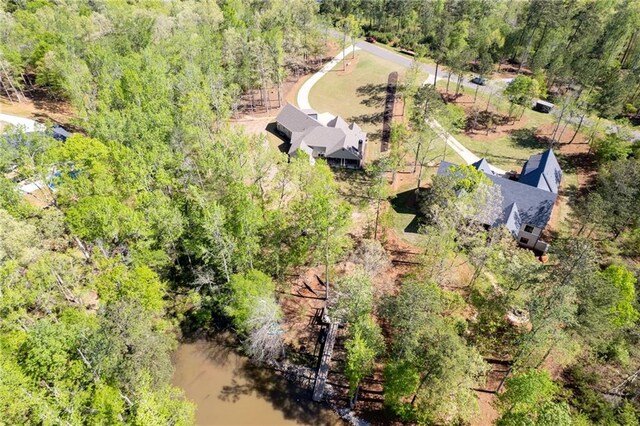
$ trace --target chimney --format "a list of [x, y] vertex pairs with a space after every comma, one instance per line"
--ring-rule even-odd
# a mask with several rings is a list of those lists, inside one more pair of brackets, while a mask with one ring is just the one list
[[361, 138], [358, 142], [358, 151], [361, 156], [364, 154], [363, 151], [363, 141]]

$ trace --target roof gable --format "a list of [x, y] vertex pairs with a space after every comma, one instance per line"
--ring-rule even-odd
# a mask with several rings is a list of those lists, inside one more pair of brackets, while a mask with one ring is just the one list
[[[495, 185], [500, 187], [503, 199], [502, 204], [503, 215], [501, 220], [496, 221], [492, 226], [503, 224], [507, 225], [511, 216], [513, 225], [529, 224], [539, 228], [544, 228], [550, 219], [557, 195], [557, 194], [537, 187], [528, 185], [518, 181], [513, 181], [497, 175], [484, 173]], [[437, 175], [447, 174], [449, 168], [456, 165], [444, 161], [440, 163]], [[518, 209], [514, 213], [514, 208]]]
[[510, 231], [513, 236], [516, 237], [522, 224], [522, 219], [521, 219], [517, 203], [514, 202], [510, 205], [504, 210], [504, 215], [502, 221], [496, 222], [496, 225], [504, 224], [506, 228]]
[[[361, 146], [366, 140], [366, 135], [357, 124], [353, 123], [349, 126], [341, 117], [336, 116], [324, 126], [311, 118], [317, 125], [309, 126], [300, 130], [293, 130], [291, 137], [291, 145], [289, 151], [290, 155], [300, 148], [303, 144], [328, 158], [338, 158], [345, 159], [362, 160], [364, 152], [360, 152]], [[300, 110], [292, 106], [297, 112], [290, 110], [286, 113], [284, 109], [278, 116], [277, 120], [283, 125], [288, 128], [289, 118], [295, 115], [294, 119], [299, 120], [297, 113], [305, 114]]]
[[521, 183], [542, 189], [557, 194], [558, 192], [562, 176], [562, 171], [556, 157], [551, 149], [540, 154], [532, 155], [524, 165], [519, 180]]
[[480, 160], [472, 164], [476, 169], [482, 171], [487, 174], [494, 174], [492, 170], [491, 169], [489, 164], [485, 158], [481, 158]]

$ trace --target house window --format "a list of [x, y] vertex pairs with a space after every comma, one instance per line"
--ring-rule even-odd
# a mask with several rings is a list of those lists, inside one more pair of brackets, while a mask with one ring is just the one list
[[524, 231], [528, 233], [532, 233], [534, 229], [534, 227], [530, 225], [526, 225], [524, 229]]
[[520, 241], [523, 244], [528, 244], [529, 240], [528, 238], [522, 237], [521, 236]]

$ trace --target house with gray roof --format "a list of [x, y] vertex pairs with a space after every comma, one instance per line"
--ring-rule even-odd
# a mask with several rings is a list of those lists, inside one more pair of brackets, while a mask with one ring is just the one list
[[276, 129], [290, 140], [289, 155], [294, 156], [301, 151], [305, 152], [313, 163], [318, 158], [324, 158], [330, 165], [335, 166], [354, 168], [361, 168], [363, 164], [367, 141], [365, 132], [355, 123], [350, 124], [337, 115], [326, 123], [322, 123], [317, 112], [312, 110], [302, 110], [288, 103], [276, 117]]
[[[562, 172], [558, 162], [552, 150], [548, 150], [543, 153], [531, 156], [524, 165], [521, 173], [517, 178], [511, 179], [494, 173], [485, 158], [471, 165], [482, 172], [500, 189], [502, 196], [502, 215], [493, 223], [488, 225], [493, 227], [504, 225], [511, 233], [521, 246], [544, 252], [548, 249], [548, 244], [540, 239], [542, 232], [550, 220], [557, 197], [562, 176]], [[439, 167], [438, 175], [446, 174], [454, 164], [442, 161]]]

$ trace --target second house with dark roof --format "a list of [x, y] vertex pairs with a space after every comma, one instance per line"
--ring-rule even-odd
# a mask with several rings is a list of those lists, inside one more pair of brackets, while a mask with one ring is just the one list
[[318, 118], [318, 113], [312, 110], [302, 110], [288, 103], [276, 117], [276, 127], [279, 132], [290, 139], [291, 144], [288, 152], [290, 156], [296, 156], [301, 150], [309, 156], [312, 163], [318, 158], [325, 158], [329, 165], [352, 168], [359, 168], [363, 166], [367, 140], [366, 135], [356, 123], [347, 124], [340, 116], [335, 117], [323, 124]]
[[[531, 156], [524, 165], [522, 171], [517, 179], [511, 179], [495, 174], [484, 158], [471, 165], [481, 171], [496, 185], [500, 188], [502, 196], [502, 213], [494, 223], [485, 225], [494, 226], [504, 225], [511, 233], [520, 245], [542, 252], [546, 252], [549, 244], [540, 239], [542, 232], [549, 222], [558, 193], [562, 176], [562, 172], [558, 162], [552, 150], [548, 150], [543, 153]], [[439, 175], [446, 174], [453, 164], [442, 161], [438, 170]]]

